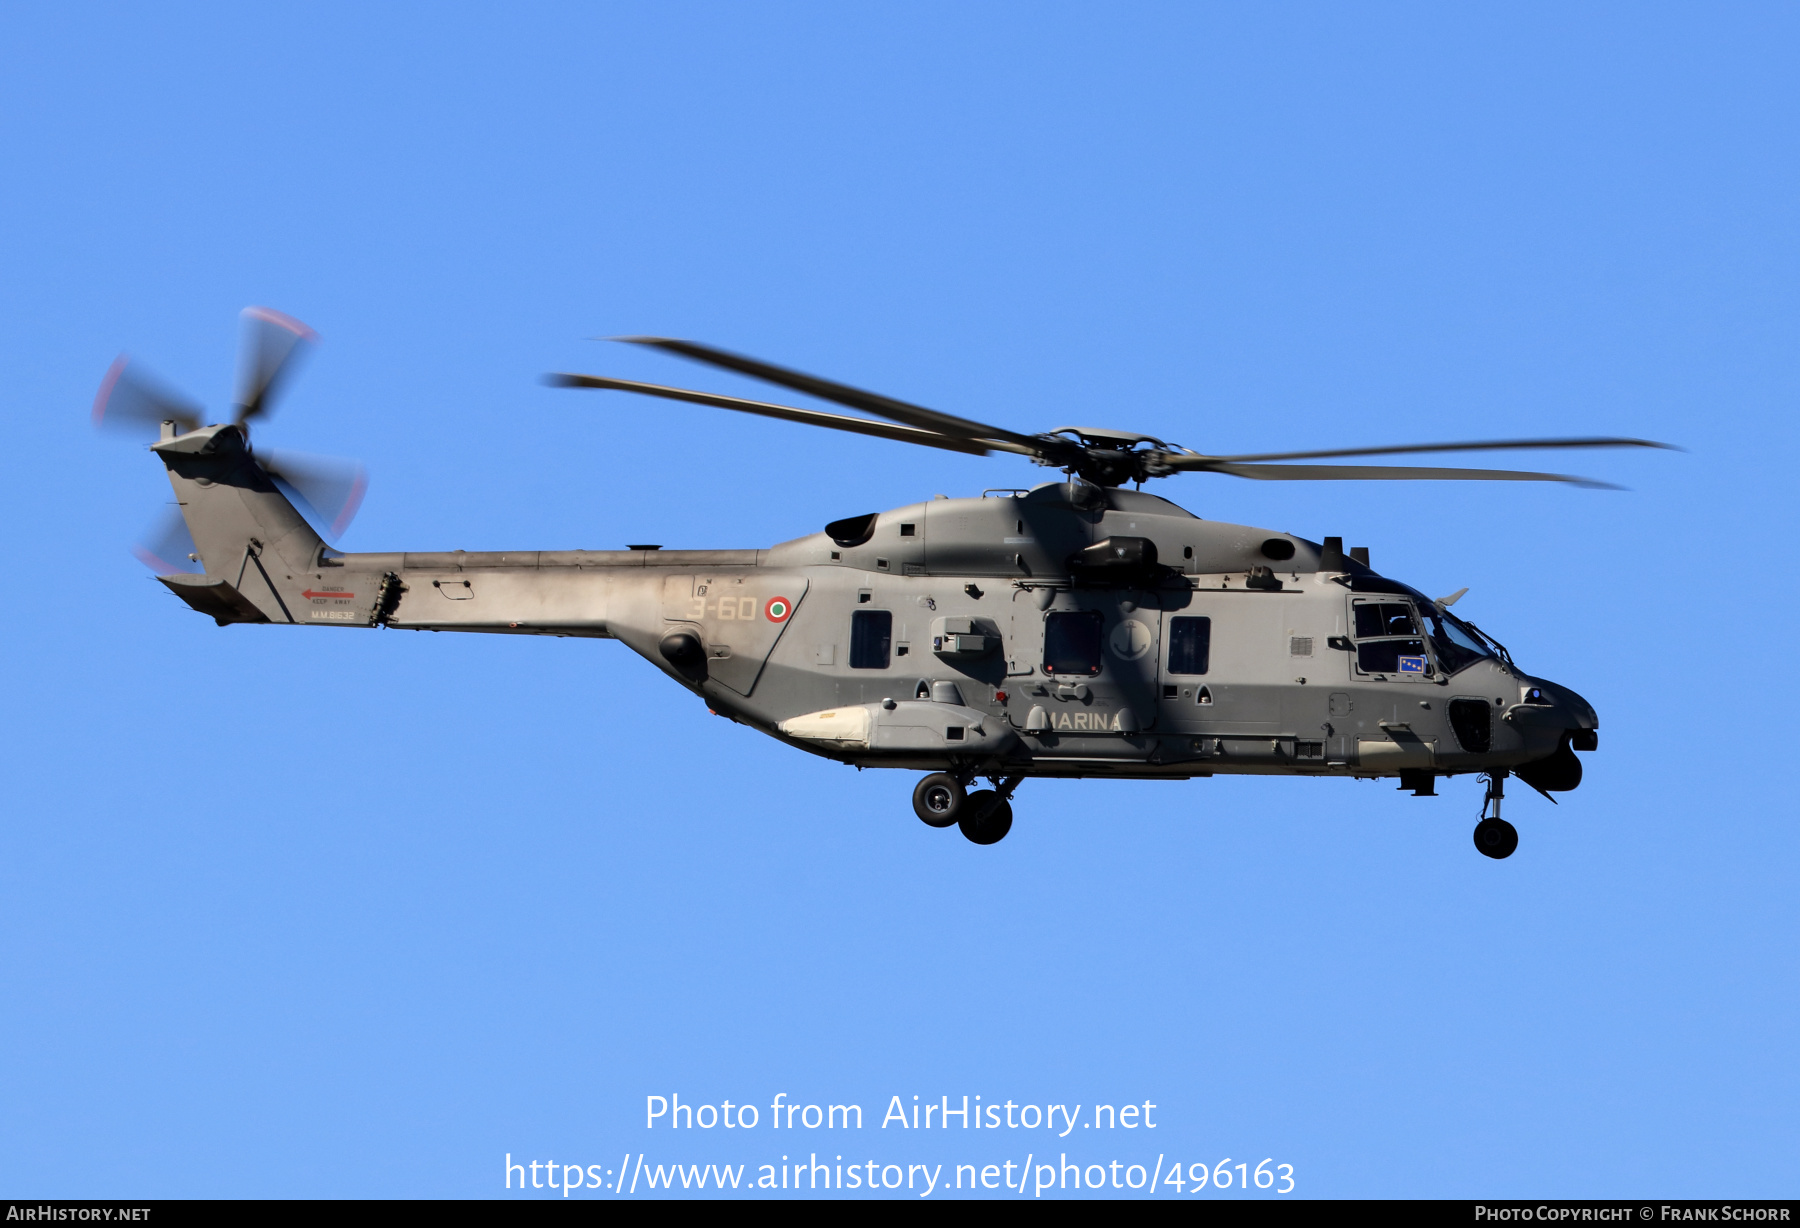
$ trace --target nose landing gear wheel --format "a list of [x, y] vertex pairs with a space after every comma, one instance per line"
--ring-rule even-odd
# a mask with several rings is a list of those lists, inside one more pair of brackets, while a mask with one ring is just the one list
[[1518, 831], [1500, 816], [1507, 770], [1499, 769], [1486, 774], [1487, 786], [1480, 818], [1473, 832], [1473, 841], [1479, 853], [1494, 859], [1506, 859], [1516, 850], [1518, 843]]
[[963, 786], [949, 773], [934, 773], [922, 779], [915, 788], [913, 799], [915, 813], [926, 824], [935, 828], [954, 826], [965, 811], [966, 797]]
[[1013, 817], [1011, 803], [993, 790], [984, 789], [968, 795], [958, 824], [963, 835], [972, 842], [981, 845], [991, 845], [1004, 838], [1011, 829]]
[[1495, 859], [1503, 859], [1509, 856], [1516, 850], [1518, 843], [1518, 832], [1511, 823], [1498, 818], [1487, 818], [1478, 823], [1473, 834], [1475, 846], [1482, 854]]

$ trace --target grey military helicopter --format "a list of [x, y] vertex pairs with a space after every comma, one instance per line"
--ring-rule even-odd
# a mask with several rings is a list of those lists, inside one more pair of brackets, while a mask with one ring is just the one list
[[[1083, 426], [1020, 434], [688, 341], [643, 337], [621, 339], [874, 415], [867, 418], [589, 374], [549, 375], [550, 385], [648, 395], [968, 454], [1013, 453], [1062, 472], [1063, 480], [843, 517], [819, 531], [763, 549], [338, 553], [301, 511], [341, 532], [364, 487], [360, 466], [251, 447], [250, 436], [311, 330], [280, 313], [249, 308], [236, 416], [219, 424], [118, 361], [94, 405], [101, 426], [154, 432], [182, 517], [141, 554], [172, 593], [216, 622], [616, 638], [725, 717], [804, 751], [848, 765], [924, 771], [912, 798], [919, 819], [992, 845], [1011, 830], [1013, 792], [1027, 778], [1189, 779], [1227, 773], [1391, 779], [1416, 796], [1434, 796], [1436, 778], [1478, 773], [1487, 784], [1473, 842], [1489, 858], [1509, 857], [1519, 836], [1499, 812], [1509, 774], [1549, 798], [1581, 783], [1579, 752], [1597, 749], [1597, 713], [1575, 691], [1523, 671], [1498, 640], [1450, 612], [1465, 590], [1436, 600], [1373, 569], [1366, 549], [1198, 517], [1133, 485], [1186, 472], [1264, 480], [1459, 480], [1600, 483], [1563, 474], [1483, 469], [1291, 463], [1424, 452], [1667, 447], [1647, 440], [1601, 437], [1422, 444], [1225, 456], [1206, 455], [1147, 435]], [[168, 565], [183, 555], [201, 571]]]

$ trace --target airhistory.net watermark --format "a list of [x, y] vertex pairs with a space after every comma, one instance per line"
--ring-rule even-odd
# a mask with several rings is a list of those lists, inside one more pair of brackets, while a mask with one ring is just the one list
[[[1117, 1104], [1075, 1105], [982, 1101], [981, 1095], [962, 1094], [957, 1102], [944, 1094], [935, 1101], [914, 1095], [909, 1106], [898, 1093], [892, 1096], [877, 1126], [882, 1129], [1047, 1129], [1064, 1138], [1077, 1128], [1116, 1129], [1156, 1129], [1160, 1124], [1152, 1119], [1157, 1105], [1150, 1101]], [[678, 1093], [646, 1095], [645, 1120], [646, 1129], [757, 1129], [765, 1120], [763, 1111], [753, 1104], [723, 1100], [718, 1103], [683, 1103]], [[771, 1129], [863, 1129], [865, 1120], [861, 1104], [803, 1104], [777, 1092], [767, 1107], [767, 1120]]]
[[748, 1192], [845, 1191], [871, 1193], [909, 1192], [921, 1198], [946, 1190], [981, 1192], [1006, 1190], [1020, 1196], [1042, 1197], [1047, 1192], [1106, 1190], [1148, 1196], [1194, 1194], [1206, 1189], [1290, 1193], [1296, 1188], [1293, 1166], [1268, 1157], [1261, 1161], [1173, 1162], [1165, 1154], [1139, 1161], [1115, 1159], [1085, 1163], [1060, 1152], [1054, 1161], [1028, 1152], [1024, 1158], [956, 1163], [887, 1162], [880, 1158], [846, 1160], [842, 1154], [821, 1159], [816, 1152], [796, 1161], [783, 1154], [779, 1163], [661, 1163], [627, 1153], [616, 1167], [523, 1160], [505, 1155], [505, 1190], [558, 1190], [565, 1199], [577, 1191], [599, 1191], [629, 1197], [681, 1191]]

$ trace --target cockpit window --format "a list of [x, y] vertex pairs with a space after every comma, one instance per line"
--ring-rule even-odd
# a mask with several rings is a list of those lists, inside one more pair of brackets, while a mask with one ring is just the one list
[[1357, 667], [1362, 673], [1422, 677], [1431, 676], [1434, 672], [1411, 605], [1397, 600], [1380, 602], [1358, 602], [1353, 606], [1357, 649]]
[[1421, 610], [1428, 634], [1439, 661], [1446, 674], [1453, 674], [1477, 660], [1493, 655], [1492, 649], [1479, 634], [1447, 613], [1438, 611], [1435, 606], [1426, 606]]
[[1384, 603], [1359, 604], [1355, 606], [1356, 635], [1358, 639], [1385, 636], [1414, 635], [1419, 633], [1410, 606], [1403, 603]]
[[1418, 639], [1383, 639], [1358, 644], [1358, 666], [1363, 671], [1369, 673], [1428, 675], [1430, 671], [1423, 641]]

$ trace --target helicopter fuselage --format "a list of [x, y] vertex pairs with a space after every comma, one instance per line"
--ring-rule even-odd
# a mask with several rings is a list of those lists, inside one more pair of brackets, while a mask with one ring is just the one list
[[225, 427], [166, 437], [159, 445], [207, 573], [162, 577], [174, 593], [219, 621], [618, 639], [724, 716], [797, 747], [847, 764], [1005, 777], [1187, 778], [1222, 773], [1393, 776], [1425, 793], [1438, 775], [1540, 766], [1538, 788], [1570, 788], [1581, 774], [1570, 750], [1595, 746], [1595, 712], [1574, 692], [1520, 672], [1499, 648], [1426, 597], [1346, 556], [1335, 543], [1198, 518], [1156, 495], [1073, 482], [921, 504], [833, 523], [827, 530], [761, 550], [660, 550], [334, 554], [326, 548]]

